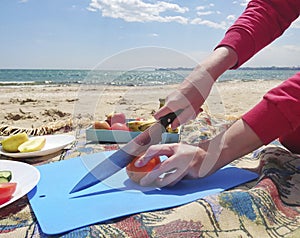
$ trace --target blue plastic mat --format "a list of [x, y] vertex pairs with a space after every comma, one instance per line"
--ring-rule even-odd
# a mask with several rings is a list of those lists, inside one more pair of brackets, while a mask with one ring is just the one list
[[43, 232], [48, 235], [60, 234], [77, 228], [136, 213], [161, 209], [182, 205], [191, 202], [208, 195], [219, 193], [225, 190], [257, 178], [257, 174], [228, 165], [207, 178], [194, 180], [184, 180], [180, 182], [175, 186], [170, 188], [147, 188], [141, 187], [132, 182], [127, 176], [125, 168], [103, 182], [87, 189], [73, 194], [68, 194], [75, 185], [88, 171], [89, 166], [96, 163], [113, 152], [109, 152], [103, 152], [58, 162], [37, 166], [41, 174], [41, 178], [38, 184], [28, 195], [30, 203], [40, 226]]

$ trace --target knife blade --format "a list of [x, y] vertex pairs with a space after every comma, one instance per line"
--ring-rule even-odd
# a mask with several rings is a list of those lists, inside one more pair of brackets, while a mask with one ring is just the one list
[[77, 192], [90, 187], [104, 180], [117, 172], [128, 165], [134, 158], [140, 155], [148, 149], [152, 145], [160, 143], [162, 139], [162, 134], [166, 131], [166, 127], [172, 123], [175, 119], [184, 109], [180, 109], [175, 112], [172, 112], [162, 117], [146, 130], [130, 141], [124, 146], [105, 159], [97, 165], [82, 178], [74, 187], [69, 194]]

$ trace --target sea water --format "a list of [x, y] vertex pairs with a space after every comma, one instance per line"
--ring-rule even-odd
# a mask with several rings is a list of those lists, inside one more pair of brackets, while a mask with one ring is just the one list
[[[193, 69], [166, 69], [144, 70], [129, 71], [115, 70], [60, 70], [38, 69], [0, 69], [0, 86], [8, 86], [41, 85], [51, 85], [86, 84], [114, 85], [119, 86], [146, 86], [167, 85], [180, 83]], [[221, 81], [229, 81], [236, 80], [240, 81], [261, 80], [284, 80], [298, 72], [300, 68], [243, 68], [236, 70], [230, 70], [223, 74], [218, 80]]]

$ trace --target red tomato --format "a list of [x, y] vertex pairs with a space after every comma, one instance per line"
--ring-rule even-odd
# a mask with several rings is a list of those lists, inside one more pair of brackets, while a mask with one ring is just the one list
[[129, 131], [129, 129], [126, 124], [120, 123], [115, 123], [111, 126], [111, 130], [120, 130]]
[[161, 163], [161, 161], [159, 157], [153, 157], [145, 166], [141, 167], [137, 167], [134, 165], [135, 161], [139, 159], [140, 157], [141, 156], [137, 156], [132, 162], [127, 165], [126, 170], [127, 173], [129, 178], [133, 181], [137, 183], [139, 183], [142, 178], [149, 172], [153, 170], [157, 165]]
[[17, 183], [1, 183], [0, 186], [0, 204], [2, 204], [10, 200], [12, 196], [16, 189]]

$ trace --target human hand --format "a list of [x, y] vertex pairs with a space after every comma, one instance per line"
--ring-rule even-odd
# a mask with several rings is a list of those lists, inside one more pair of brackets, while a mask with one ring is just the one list
[[174, 129], [190, 120], [195, 119], [200, 112], [202, 111], [201, 107], [208, 95], [214, 82], [213, 78], [212, 78], [208, 72], [199, 66], [181, 83], [178, 89], [174, 91], [166, 97], [165, 105], [158, 111], [154, 115], [155, 118], [158, 119], [166, 115], [171, 112], [174, 112], [180, 109], [184, 109], [182, 113], [173, 121], [171, 125], [173, 129]]
[[183, 178], [199, 178], [199, 173], [201, 165], [207, 153], [202, 149], [196, 146], [180, 143], [175, 143], [173, 144], [160, 144], [151, 146], [146, 152], [140, 159], [136, 161], [135, 166], [140, 167], [144, 166], [149, 160], [155, 156], [160, 156], [165, 155], [169, 158], [164, 161], [156, 168], [150, 172], [140, 181], [140, 185], [144, 186], [148, 186], [154, 184], [159, 187], [169, 186], [173, 186]]

